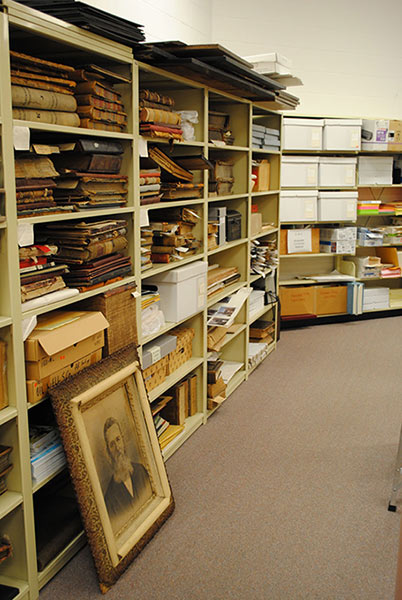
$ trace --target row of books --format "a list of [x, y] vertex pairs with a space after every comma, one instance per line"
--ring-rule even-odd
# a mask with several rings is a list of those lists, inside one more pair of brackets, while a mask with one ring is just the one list
[[207, 279], [207, 294], [208, 298], [212, 298], [216, 294], [223, 290], [226, 287], [233, 284], [240, 279], [240, 273], [237, 266], [221, 267], [217, 264], [212, 264], [208, 266]]
[[86, 64], [75, 67], [46, 60], [34, 56], [10, 51], [13, 113], [15, 119], [93, 129], [120, 132], [126, 128], [127, 118], [121, 98], [121, 94], [114, 88], [115, 84], [129, 84], [131, 79], [94, 64]]
[[31, 472], [33, 480], [38, 483], [50, 476], [66, 465], [66, 460], [59, 432], [56, 427], [42, 425], [31, 425], [29, 434], [30, 440], [30, 450]]

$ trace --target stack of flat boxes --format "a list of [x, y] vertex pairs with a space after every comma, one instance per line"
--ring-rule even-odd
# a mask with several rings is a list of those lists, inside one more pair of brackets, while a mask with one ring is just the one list
[[252, 147], [255, 149], [261, 149], [269, 151], [279, 151], [280, 147], [280, 131], [275, 129], [266, 127], [262, 125], [256, 124], [254, 123], [252, 126]]

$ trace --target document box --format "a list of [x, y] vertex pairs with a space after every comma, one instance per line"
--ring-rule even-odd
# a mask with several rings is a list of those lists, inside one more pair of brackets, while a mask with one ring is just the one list
[[340, 151], [360, 150], [361, 146], [361, 139], [362, 119], [324, 119], [323, 140], [323, 150]]
[[281, 187], [318, 187], [318, 171], [319, 157], [311, 156], [283, 156], [281, 164]]
[[322, 150], [322, 135], [324, 123], [324, 119], [300, 118], [294, 118], [284, 117], [283, 122], [283, 150]]
[[312, 190], [310, 191], [298, 190], [292, 191], [283, 191], [280, 195], [280, 222], [302, 222], [317, 221], [317, 205], [318, 191]]

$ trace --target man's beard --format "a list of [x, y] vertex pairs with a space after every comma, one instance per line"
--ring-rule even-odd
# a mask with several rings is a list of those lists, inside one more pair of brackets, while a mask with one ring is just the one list
[[114, 480], [118, 483], [121, 483], [125, 481], [132, 475], [133, 471], [133, 467], [128, 457], [125, 453], [121, 453], [117, 458], [112, 460], [113, 470], [114, 471], [113, 476]]

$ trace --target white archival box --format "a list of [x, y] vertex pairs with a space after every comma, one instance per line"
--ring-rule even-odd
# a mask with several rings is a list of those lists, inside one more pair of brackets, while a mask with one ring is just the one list
[[347, 151], [360, 150], [361, 146], [361, 139], [362, 119], [324, 119], [323, 142], [323, 149], [331, 151]]
[[320, 157], [319, 162], [319, 187], [356, 187], [356, 173], [357, 157]]
[[359, 165], [358, 169], [359, 185], [387, 185], [392, 184], [393, 156], [387, 156], [385, 157], [359, 157]]
[[161, 308], [167, 321], [176, 322], [191, 316], [206, 307], [207, 273], [207, 263], [203, 261], [199, 261], [150, 277], [146, 282], [157, 285], [161, 300]]
[[283, 150], [322, 150], [322, 135], [324, 123], [324, 119], [300, 118], [295, 118], [283, 117]]
[[311, 156], [282, 156], [281, 167], [281, 183], [282, 187], [318, 187], [318, 171], [319, 157]]
[[317, 206], [318, 190], [293, 190], [291, 191], [282, 191], [280, 195], [280, 222], [298, 222], [317, 221]]
[[320, 191], [318, 194], [318, 221], [330, 221], [334, 222], [343, 221], [355, 221], [357, 217], [357, 203], [358, 193], [345, 191], [334, 192]]

